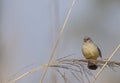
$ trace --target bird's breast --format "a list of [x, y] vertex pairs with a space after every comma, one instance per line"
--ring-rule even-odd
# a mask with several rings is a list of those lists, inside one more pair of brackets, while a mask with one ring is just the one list
[[97, 59], [99, 55], [99, 52], [96, 45], [91, 43], [86, 43], [88, 44], [84, 44], [82, 49], [83, 55], [86, 57], [84, 58], [91, 59]]

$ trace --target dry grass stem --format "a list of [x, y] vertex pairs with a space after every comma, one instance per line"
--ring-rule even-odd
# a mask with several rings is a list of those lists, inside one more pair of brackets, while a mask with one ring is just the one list
[[50, 57], [48, 61], [48, 64], [45, 69], [43, 73], [41, 78], [40, 83], [42, 83], [45, 76], [47, 72], [47, 68], [48, 68], [53, 57], [58, 45], [61, 38], [63, 32], [65, 28], [71, 13], [76, 1], [77, 0], [73, 0], [72, 4], [69, 10], [63, 25], [59, 34], [56, 40], [56, 42], [54, 46], [53, 47]]
[[109, 63], [111, 59], [115, 54], [120, 47], [120, 43], [116, 48], [108, 59], [102, 67], [95, 76], [91, 82], [91, 83], [95, 83], [94, 82], [99, 76], [104, 69], [108, 63], [108, 61]]
[[62, 72], [59, 71], [61, 70], [57, 70], [57, 71], [61, 76], [61, 77], [64, 79], [65, 83], [69, 82], [67, 83], [71, 83], [69, 79], [65, 76], [65, 71], [63, 75]]
[[[40, 66], [29, 71], [23, 74], [10, 82], [10, 83], [14, 83], [22, 78], [27, 76], [28, 75], [41, 70], [45, 68], [45, 67], [49, 65], [47, 64]], [[53, 64], [52, 62], [52, 66], [54, 64], [55, 65], [56, 64], [57, 66], [56, 60]]]
[[77, 79], [79, 83], [82, 83], [80, 82], [84, 83], [84, 82], [83, 78], [78, 75], [79, 74], [75, 72], [71, 72], [73, 76]]
[[85, 83], [83, 77], [82, 79], [82, 75], [81, 77], [78, 73], [76, 73], [78, 78], [82, 80], [80, 81], [83, 83]]
[[[93, 75], [90, 70], [86, 67], [89, 60], [83, 59], [71, 59], [67, 58], [69, 59], [64, 58], [60, 59], [59, 59], [49, 64], [49, 67], [54, 68], [56, 68], [68, 70], [71, 72], [76, 72], [78, 74], [79, 73], [82, 77], [84, 75], [88, 77], [86, 78], [89, 82], [89, 76], [88, 78], [89, 74], [91, 76], [92, 75], [93, 77]], [[29, 71], [16, 78], [9, 83], [14, 83], [19, 80], [27, 76], [28, 75], [41, 70], [44, 69], [45, 69], [46, 65], [47, 67], [48, 65], [48, 64], [41, 66], [40, 66]], [[109, 66], [109, 65], [113, 67], [120, 67], [120, 62], [114, 61], [101, 60], [97, 60], [98, 66], [99, 68], [102, 64], [103, 66], [107, 61], [107, 66]]]

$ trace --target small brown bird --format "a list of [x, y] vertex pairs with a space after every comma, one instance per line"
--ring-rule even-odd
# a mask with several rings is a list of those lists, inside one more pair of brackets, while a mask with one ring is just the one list
[[97, 60], [98, 57], [102, 57], [101, 51], [100, 50], [96, 45], [91, 39], [92, 38], [85, 36], [87, 37], [84, 37], [83, 41], [82, 52], [86, 59], [89, 59], [91, 61], [88, 61], [88, 68], [92, 70], [96, 70], [98, 66], [97, 67], [97, 62], [94, 60]]

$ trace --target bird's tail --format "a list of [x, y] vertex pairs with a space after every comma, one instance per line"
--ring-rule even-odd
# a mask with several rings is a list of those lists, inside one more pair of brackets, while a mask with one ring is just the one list
[[88, 62], [88, 68], [92, 70], [96, 70], [98, 66], [97, 65], [96, 63], [89, 61]]

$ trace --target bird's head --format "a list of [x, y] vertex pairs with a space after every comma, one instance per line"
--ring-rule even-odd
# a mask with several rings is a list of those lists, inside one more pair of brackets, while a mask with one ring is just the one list
[[91, 42], [92, 41], [90, 37], [86, 36], [85, 36], [83, 40], [85, 42]]

